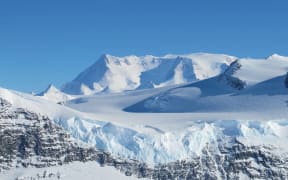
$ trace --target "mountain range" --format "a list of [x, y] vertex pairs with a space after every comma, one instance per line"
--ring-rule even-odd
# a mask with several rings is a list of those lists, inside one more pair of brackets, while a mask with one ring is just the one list
[[[228, 55], [200, 53], [184, 55], [169, 55], [158, 57], [149, 55], [141, 57], [134, 56], [118, 57], [104, 54], [91, 66], [79, 74], [75, 79], [58, 89], [52, 85], [39, 94], [33, 95], [6, 89], [0, 87], [0, 179], [78, 179], [86, 176], [88, 180], [97, 177], [107, 179], [134, 179], [138, 178], [157, 179], [288, 179], [288, 150], [285, 145], [288, 139], [288, 57], [274, 54], [264, 59], [240, 58]], [[73, 170], [83, 166], [83, 172]], [[90, 172], [89, 176], [84, 172]]]

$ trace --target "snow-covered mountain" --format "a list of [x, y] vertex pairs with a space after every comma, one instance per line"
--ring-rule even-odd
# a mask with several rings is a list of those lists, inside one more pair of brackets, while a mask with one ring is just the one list
[[[104, 56], [91, 67], [65, 86], [65, 92], [82, 95], [70, 95], [62, 92], [52, 85], [37, 96], [0, 88], [0, 179], [23, 178], [53, 178], [84, 177], [93, 179], [104, 165], [105, 178], [125, 177], [117, 173], [116, 168], [125, 175], [135, 178], [162, 179], [288, 179], [288, 149], [285, 144], [288, 140], [288, 113], [287, 109], [288, 93], [288, 58], [275, 54], [265, 59], [235, 58], [231, 56], [207, 54], [193, 54], [184, 56], [169, 55], [159, 58], [150, 56], [117, 58], [109, 55]], [[86, 176], [86, 172], [72, 173], [68, 168], [77, 169], [78, 165], [93, 173]], [[121, 93], [94, 93], [96, 92], [123, 92]], [[74, 173], [75, 177], [68, 175]]]
[[239, 89], [245, 88], [246, 86], [250, 86], [263, 81], [270, 79], [274, 77], [283, 75], [284, 73], [285, 75], [288, 70], [288, 57], [281, 56], [276, 54], [272, 55], [266, 59], [252, 59], [250, 58], [238, 59], [232, 63], [230, 67], [226, 69], [221, 78], [233, 87]]
[[180, 55], [168, 55], [161, 57], [157, 57], [149, 55], [141, 57], [134, 56], [118, 57], [107, 55], [102, 56], [90, 67], [84, 71], [72, 81], [64, 85], [62, 89], [65, 92], [69, 94], [90, 94], [100, 92], [121, 92], [129, 90], [152, 88], [178, 84], [205, 79], [219, 74], [225, 70], [229, 64], [237, 58], [231, 56], [219, 54], [214, 54], [196, 53], [198, 54]]
[[45, 99], [56, 103], [60, 103], [61, 104], [63, 102], [70, 100], [74, 98], [72, 95], [69, 95], [63, 92], [58, 89], [52, 84], [50, 84], [44, 91], [36, 95], [39, 96]]
[[259, 114], [262, 118], [271, 116], [278, 113], [278, 118], [284, 118], [288, 115], [286, 112], [286, 102], [285, 97], [288, 93], [285, 83], [286, 74], [288, 71], [288, 58], [277, 55], [273, 55], [266, 59], [238, 59], [232, 63], [223, 73], [215, 77], [165, 90], [156, 95], [150, 97], [125, 109], [128, 111], [139, 112], [241, 112], [241, 115], [245, 115], [246, 113], [251, 111]]

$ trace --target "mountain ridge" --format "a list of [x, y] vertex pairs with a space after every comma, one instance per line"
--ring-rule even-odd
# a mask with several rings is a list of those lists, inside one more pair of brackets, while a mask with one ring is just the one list
[[181, 55], [167, 55], [162, 57], [158, 57], [150, 55], [142, 56], [133, 56], [135, 55], [120, 57], [112, 56], [107, 54], [103, 55], [92, 65], [82, 72], [72, 81], [63, 85], [61, 89], [64, 92], [70, 94], [83, 94], [85, 95], [102, 92], [123, 92], [129, 90], [143, 89], [166, 86], [195, 81], [217, 75], [225, 69], [236, 57], [220, 54], [196, 53], [195, 54]]
[[61, 103], [59, 104], [66, 102], [64, 101], [72, 100], [74, 97], [71, 95], [69, 95], [56, 88], [53, 84], [50, 84], [45, 90], [40, 93], [36, 94], [36, 96], [38, 96], [44, 99], [49, 100], [56, 103]]

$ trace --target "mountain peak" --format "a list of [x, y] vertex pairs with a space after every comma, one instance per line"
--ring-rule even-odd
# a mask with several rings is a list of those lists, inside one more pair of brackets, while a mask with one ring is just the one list
[[43, 98], [57, 103], [65, 101], [72, 99], [73, 99], [73, 97], [64, 93], [58, 89], [52, 84], [48, 84], [50, 85], [42, 92], [36, 95], [41, 97]]
[[114, 56], [111, 55], [106, 53], [104, 54], [102, 54], [99, 59], [108, 59]]
[[42, 92], [38, 94], [38, 96], [42, 96], [48, 93], [54, 92], [58, 92], [61, 90], [58, 90], [52, 83], [50, 84], [49, 84], [47, 88]]
[[[110, 92], [110, 93], [127, 91], [132, 90], [166, 86], [196, 81], [215, 76], [223, 72], [236, 58], [231, 56], [220, 54], [196, 53], [195, 54], [183, 55], [172, 55], [172, 54], [161, 57], [151, 56], [153, 55], [139, 56], [131, 55], [122, 57], [118, 57], [108, 54], [104, 54], [91, 66], [82, 72], [72, 81], [64, 85], [62, 89], [65, 92], [69, 94], [91, 94], [99, 92]], [[86, 90], [84, 92], [83, 88], [84, 86]]]
[[284, 60], [288, 60], [288, 57], [283, 56], [276, 53], [275, 53], [271, 55], [266, 59], [271, 60], [277, 59]]

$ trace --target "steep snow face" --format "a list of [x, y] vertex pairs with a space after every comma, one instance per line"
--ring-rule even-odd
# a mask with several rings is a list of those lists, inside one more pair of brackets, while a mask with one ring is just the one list
[[44, 99], [57, 103], [66, 102], [64, 101], [72, 100], [74, 97], [71, 95], [66, 94], [57, 89], [55, 86], [51, 84], [51, 85], [48, 86], [46, 90], [36, 95], [42, 97]]
[[187, 82], [191, 82], [208, 78], [219, 74], [225, 70], [236, 58], [231, 56], [218, 54], [211, 54], [197, 53], [199, 54], [181, 55], [167, 55], [163, 57], [147, 56], [139, 57], [135, 56], [117, 57], [109, 55], [104, 55], [93, 65], [84, 71], [72, 81], [64, 85], [62, 89], [65, 92], [71, 94], [90, 94], [100, 92], [121, 92], [129, 90], [141, 89], [159, 87], [178, 84]]
[[160, 128], [146, 125], [138, 126], [138, 130], [120, 127], [110, 123], [103, 124], [85, 120], [74, 119], [69, 122], [65, 120], [58, 121], [58, 124], [71, 133], [74, 138], [93, 145], [99, 149], [107, 151], [111, 153], [115, 156], [119, 156], [123, 158], [134, 159], [153, 165], [161, 163], [166, 163], [184, 160], [188, 161], [194, 158], [203, 156], [203, 150], [208, 147], [212, 153], [220, 154], [218, 147], [223, 145], [229, 148], [229, 143], [235, 138], [249, 146], [274, 146], [276, 154], [286, 153], [288, 149], [285, 145], [288, 135], [288, 120], [276, 121], [239, 121], [235, 120], [211, 121], [195, 121], [185, 128], [180, 131], [165, 131]]
[[76, 116], [82, 116], [82, 113], [69, 108], [62, 105], [57, 104], [51, 100], [45, 100], [47, 99], [41, 97], [28, 94], [2, 88], [0, 86], [0, 98], [4, 99], [10, 102], [16, 108], [23, 108], [43, 115], [47, 116], [51, 119], [62, 117], [60, 118], [68, 118]]
[[228, 83], [231, 86], [237, 89], [241, 89], [272, 78], [278, 76], [280, 76], [284, 74], [288, 71], [288, 57], [285, 57], [275, 54], [265, 59], [239, 59], [234, 62], [230, 66], [224, 73], [222, 77], [222, 79]]

